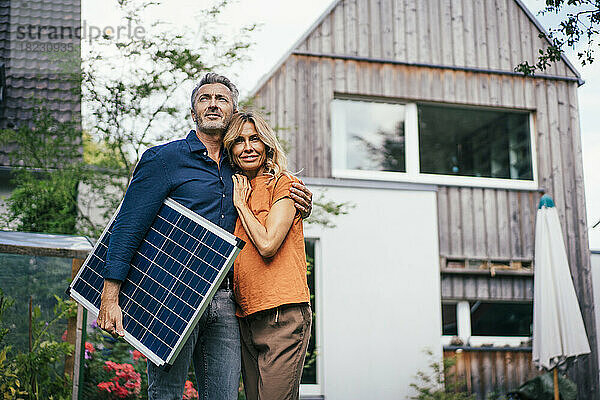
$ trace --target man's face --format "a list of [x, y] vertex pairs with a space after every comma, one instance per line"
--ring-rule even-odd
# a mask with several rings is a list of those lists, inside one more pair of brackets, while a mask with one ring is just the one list
[[233, 102], [230, 90], [224, 85], [217, 82], [212, 84], [206, 84], [201, 86], [196, 93], [192, 117], [199, 131], [210, 134], [222, 134], [228, 125], [233, 113]]

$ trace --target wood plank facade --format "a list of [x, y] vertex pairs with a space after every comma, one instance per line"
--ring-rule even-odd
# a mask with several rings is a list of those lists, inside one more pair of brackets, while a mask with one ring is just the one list
[[438, 193], [439, 243], [442, 272], [442, 299], [462, 300], [477, 299], [533, 300], [532, 275], [458, 275], [445, 271], [445, 259], [505, 260], [509, 262], [533, 262], [536, 207], [542, 191], [554, 198], [561, 221], [571, 269], [593, 354], [580, 359], [570, 370], [585, 398], [599, 399], [596, 335], [585, 205], [577, 94], [581, 78], [565, 58], [542, 75], [529, 79], [513, 72], [513, 67], [523, 60], [533, 61], [538, 49], [546, 45], [538, 36], [541, 27], [518, 0], [337, 0], [253, 92], [255, 104], [269, 112], [272, 124], [284, 128], [279, 134], [291, 146], [290, 159], [293, 170], [303, 170], [303, 176], [332, 177], [330, 103], [337, 96], [354, 96], [358, 98], [432, 102], [497, 107], [530, 111], [533, 115], [535, 130], [538, 190], [518, 190], [440, 185]]
[[464, 386], [461, 390], [465, 389], [469, 392], [474, 394], [480, 399], [485, 399], [489, 393], [506, 393], [519, 387], [521, 383], [533, 378], [538, 374], [532, 362], [531, 352], [525, 349], [480, 348], [476, 349], [448, 348], [444, 352], [444, 357], [454, 359], [456, 363], [449, 371], [452, 380], [455, 385]]

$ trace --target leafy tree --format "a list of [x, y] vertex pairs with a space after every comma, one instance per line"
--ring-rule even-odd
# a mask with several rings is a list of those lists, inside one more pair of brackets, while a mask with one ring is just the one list
[[[230, 41], [219, 35], [219, 14], [230, 0], [213, 1], [202, 13], [195, 38], [178, 28], [155, 21], [148, 21], [147, 10], [158, 3], [139, 0], [117, 0], [123, 15], [123, 24], [148, 27], [142, 34], [116, 38], [104, 37], [81, 61], [68, 59], [62, 61], [62, 79], [81, 83], [84, 135], [78, 121], [59, 122], [40, 102], [30, 125], [2, 131], [0, 145], [11, 147], [11, 165], [15, 166], [13, 177], [16, 188], [7, 200], [8, 211], [2, 218], [4, 226], [23, 231], [58, 233], [82, 233], [97, 237], [116, 208], [128, 185], [131, 172], [146, 148], [163, 141], [184, 136], [184, 126], [189, 125], [189, 93], [195, 82], [207, 71], [226, 71], [230, 66], [246, 59], [245, 50], [250, 46], [249, 35], [255, 25], [243, 26]], [[99, 212], [103, 218], [94, 218]], [[78, 50], [71, 55], [78, 57]]]
[[13, 166], [12, 175], [16, 188], [7, 200], [7, 211], [3, 216], [4, 224], [21, 231], [59, 233], [73, 234], [76, 230], [77, 186], [78, 180], [82, 178], [81, 159], [78, 149], [80, 138], [80, 132], [75, 121], [60, 122], [53, 117], [46, 108], [38, 108], [34, 113], [31, 126], [22, 126], [15, 129], [8, 129], [1, 132], [0, 146], [13, 146], [13, 151], [9, 152], [10, 162]]
[[[83, 64], [82, 84], [84, 107], [84, 126], [93, 141], [93, 146], [101, 149], [105, 156], [93, 158], [97, 166], [112, 171], [117, 178], [112, 183], [116, 189], [113, 193], [107, 193], [105, 188], [100, 188], [100, 197], [104, 198], [105, 217], [109, 217], [117, 206], [129, 182], [130, 173], [146, 148], [156, 143], [184, 136], [184, 128], [189, 126], [189, 94], [195, 82], [205, 73], [211, 71], [226, 71], [232, 65], [246, 60], [246, 50], [250, 47], [249, 33], [255, 29], [255, 25], [242, 26], [231, 40], [220, 35], [219, 15], [230, 0], [213, 1], [209, 7], [201, 11], [199, 29], [194, 38], [183, 29], [155, 21], [148, 21], [146, 11], [155, 4], [129, 0], [118, 0], [126, 23], [148, 27], [144, 34], [118, 39], [104, 37], [90, 53]], [[90, 193], [98, 193], [91, 188]]]
[[594, 60], [594, 55], [597, 45], [596, 41], [600, 24], [600, 0], [546, 0], [544, 9], [539, 13], [543, 14], [554, 14], [561, 17], [561, 21], [548, 31], [548, 35], [540, 34], [540, 38], [547, 38], [550, 43], [545, 49], [539, 49], [539, 55], [533, 66], [525, 61], [516, 66], [515, 71], [531, 75], [538, 71], [544, 71], [553, 63], [560, 61], [561, 55], [567, 46], [577, 50], [577, 55], [583, 65], [591, 64]]

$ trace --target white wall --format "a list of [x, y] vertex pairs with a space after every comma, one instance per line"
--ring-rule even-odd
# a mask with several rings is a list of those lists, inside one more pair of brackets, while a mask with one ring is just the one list
[[[350, 201], [356, 205], [349, 214], [335, 218], [336, 228], [324, 228], [305, 225], [305, 236], [320, 238], [316, 256], [318, 349], [320, 358], [318, 365], [321, 392], [327, 400], [376, 399], [407, 399], [412, 392], [409, 387], [419, 370], [426, 371], [431, 360], [424, 352], [425, 348], [431, 350], [436, 360], [441, 360], [441, 314], [436, 195], [435, 191], [374, 189], [341, 187], [331, 187], [326, 190], [326, 198], [341, 202]], [[323, 188], [309, 185], [315, 193]]]

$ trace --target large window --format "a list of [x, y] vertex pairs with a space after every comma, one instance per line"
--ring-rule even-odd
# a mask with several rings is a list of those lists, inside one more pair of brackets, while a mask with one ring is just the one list
[[497, 110], [474, 109], [420, 104], [418, 108], [420, 169], [421, 173], [532, 180], [529, 117], [527, 113], [497, 111]]
[[496, 187], [522, 189], [537, 189], [535, 163], [535, 148], [531, 112], [518, 110], [425, 103], [399, 103], [347, 98], [335, 98], [332, 103], [332, 161], [333, 175], [337, 177], [374, 179], [467, 186]]
[[533, 320], [533, 302], [527, 302], [465, 301], [449, 302], [442, 303], [442, 332], [444, 344], [450, 344], [453, 337], [458, 337], [465, 344], [469, 344], [473, 346], [494, 344], [501, 346], [505, 345], [520, 346], [529, 340], [532, 334]]
[[484, 302], [478, 301], [470, 303], [471, 331], [472, 336], [532, 336], [532, 328], [533, 308], [532, 303], [504, 303]]

